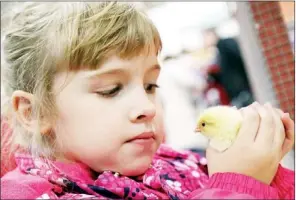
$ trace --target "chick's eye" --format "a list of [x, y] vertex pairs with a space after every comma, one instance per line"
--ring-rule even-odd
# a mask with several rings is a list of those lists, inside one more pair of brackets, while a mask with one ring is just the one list
[[202, 126], [204, 127], [206, 125], [203, 121]]

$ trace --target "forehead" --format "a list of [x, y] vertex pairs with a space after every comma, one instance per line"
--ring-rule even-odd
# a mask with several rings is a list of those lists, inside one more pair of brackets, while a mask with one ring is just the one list
[[142, 55], [134, 57], [130, 59], [123, 59], [117, 56], [112, 56], [103, 63], [98, 69], [92, 70], [88, 70], [83, 73], [83, 77], [87, 79], [94, 80], [92, 79], [96, 80], [100, 77], [101, 78], [104, 76], [108, 77], [109, 76], [128, 74], [132, 76], [136, 75], [140, 75], [142, 76], [148, 72], [159, 72], [160, 68], [158, 61], [158, 57], [157, 56], [152, 54], [153, 55]]
[[118, 56], [114, 55], [105, 60], [105, 61], [99, 68], [99, 69], [104, 70], [110, 68], [117, 67], [115, 66], [126, 67], [138, 67], [143, 68], [158, 64], [158, 56], [153, 54], [140, 54], [142, 55], [135, 56], [131, 58], [121, 58]]

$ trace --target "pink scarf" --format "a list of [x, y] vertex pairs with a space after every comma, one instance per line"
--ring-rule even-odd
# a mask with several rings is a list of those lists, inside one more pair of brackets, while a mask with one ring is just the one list
[[194, 191], [200, 188], [204, 188], [209, 179], [207, 173], [205, 158], [202, 158], [197, 154], [187, 151], [175, 151], [169, 147], [162, 145], [158, 150], [154, 158], [151, 166], [144, 175], [136, 177], [129, 177], [118, 175], [110, 171], [106, 171], [98, 174], [95, 180], [91, 177], [89, 168], [81, 164], [66, 164], [40, 159], [35, 159], [27, 154], [20, 154], [16, 155], [16, 159], [18, 166], [22, 172], [41, 177], [49, 181], [52, 185], [52, 189], [38, 198], [63, 199], [81, 199], [85, 198], [90, 199], [140, 199], [186, 199]]

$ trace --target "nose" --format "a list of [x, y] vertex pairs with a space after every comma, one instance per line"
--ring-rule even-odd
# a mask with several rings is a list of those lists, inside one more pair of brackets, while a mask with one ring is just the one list
[[137, 103], [134, 104], [129, 114], [130, 121], [134, 123], [148, 122], [152, 120], [155, 117], [156, 113], [156, 108], [154, 102], [151, 101], [145, 93], [145, 95], [146, 97], [137, 99]]

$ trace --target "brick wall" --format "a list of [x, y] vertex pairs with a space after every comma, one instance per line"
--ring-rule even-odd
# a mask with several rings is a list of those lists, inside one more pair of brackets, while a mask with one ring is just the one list
[[292, 47], [290, 43], [287, 30], [286, 25], [283, 19], [281, 8], [279, 2], [249, 2], [255, 23], [256, 23], [257, 31], [261, 45], [262, 49], [271, 77], [274, 89], [281, 108], [286, 112], [289, 112], [294, 120], [295, 106], [295, 93], [294, 95], [295, 87], [295, 58]]

